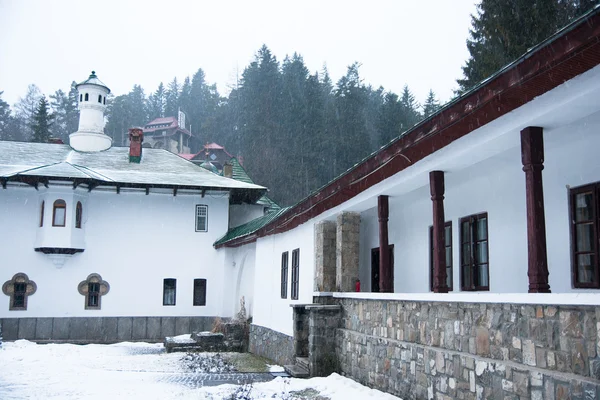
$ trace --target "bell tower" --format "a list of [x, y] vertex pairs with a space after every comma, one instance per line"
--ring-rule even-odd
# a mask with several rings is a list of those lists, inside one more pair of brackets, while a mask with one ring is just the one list
[[102, 82], [98, 78], [93, 70], [88, 79], [80, 83], [76, 86], [78, 91], [78, 102], [80, 113], [78, 130], [74, 133], [70, 134], [70, 146], [75, 150], [85, 152], [93, 152], [106, 150], [111, 147], [112, 139], [104, 134], [104, 113], [106, 109], [106, 96], [110, 93], [110, 89]]

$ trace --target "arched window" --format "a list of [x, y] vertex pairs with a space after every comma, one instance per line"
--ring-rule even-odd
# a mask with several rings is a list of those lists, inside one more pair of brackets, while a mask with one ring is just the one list
[[54, 202], [53, 207], [53, 221], [52, 225], [59, 227], [64, 227], [66, 218], [66, 203], [63, 199], [59, 199]]
[[84, 101], [83, 100], [83, 94], [80, 94], [79, 99], [80, 102]]
[[44, 208], [45, 202], [43, 201], [42, 200], [40, 214], [40, 218], [39, 227], [43, 227], [44, 215]]
[[77, 202], [76, 208], [75, 223], [75, 227], [77, 228], [81, 228], [82, 220], [82, 204], [81, 202]]
[[98, 95], [98, 103], [102, 103], [102, 95]]
[[87, 92], [85, 95], [85, 101], [89, 101], [89, 95]]

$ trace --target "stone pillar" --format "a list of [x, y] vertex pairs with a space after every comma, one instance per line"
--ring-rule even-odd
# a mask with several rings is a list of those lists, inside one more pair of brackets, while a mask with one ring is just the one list
[[342, 292], [353, 292], [355, 289], [355, 283], [359, 276], [359, 243], [360, 221], [360, 213], [352, 212], [342, 212], [337, 217], [336, 246], [336, 290]]
[[548, 275], [545, 220], [542, 173], [544, 160], [543, 127], [527, 127], [521, 131], [521, 147], [523, 170], [526, 176], [527, 231], [528, 243], [528, 263], [529, 293], [550, 293], [550, 288], [548, 281]]
[[390, 255], [388, 233], [389, 205], [388, 196], [382, 195], [378, 197], [378, 209], [379, 231], [379, 275], [380, 283], [379, 281], [380, 292], [393, 292], [393, 286], [392, 273], [390, 261]]
[[433, 207], [433, 291], [436, 293], [448, 293], [446, 265], [445, 244], [445, 235], [444, 198], [444, 171], [430, 171], [430, 190]]
[[320, 376], [327, 376], [334, 372], [338, 372], [338, 362], [336, 344], [336, 330], [341, 327], [342, 319], [342, 310], [340, 305], [307, 305], [306, 308], [309, 312], [309, 372], [311, 377]]
[[336, 285], [336, 223], [333, 221], [321, 221], [315, 225], [315, 291], [324, 292], [331, 292], [335, 291]]
[[293, 318], [294, 328], [293, 332], [294, 352], [295, 357], [308, 357], [309, 353], [308, 351], [309, 339], [309, 315], [305, 305], [299, 305], [293, 304]]

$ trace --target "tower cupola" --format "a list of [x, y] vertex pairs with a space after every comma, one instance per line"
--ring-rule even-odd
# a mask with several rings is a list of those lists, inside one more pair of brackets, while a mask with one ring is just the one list
[[78, 151], [89, 152], [102, 151], [111, 147], [112, 139], [104, 134], [104, 115], [106, 108], [106, 96], [110, 93], [110, 89], [102, 82], [98, 78], [93, 70], [88, 79], [78, 84], [77, 85], [79, 110], [80, 112], [79, 123], [77, 132], [70, 134], [70, 144], [73, 149]]

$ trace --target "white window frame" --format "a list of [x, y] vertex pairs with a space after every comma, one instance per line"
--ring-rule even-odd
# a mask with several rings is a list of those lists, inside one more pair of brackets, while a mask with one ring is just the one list
[[[195, 231], [198, 232], [208, 232], [208, 206], [206, 205], [196, 205], [195, 212]], [[199, 217], [201, 217], [201, 212], [204, 212], [204, 221], [205, 219], [204, 227], [200, 227], [198, 221], [199, 223]]]

